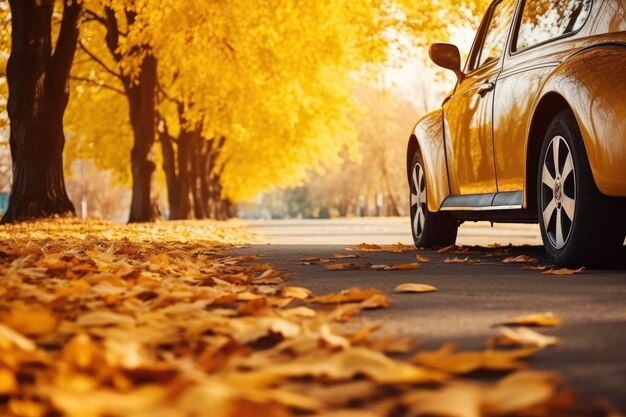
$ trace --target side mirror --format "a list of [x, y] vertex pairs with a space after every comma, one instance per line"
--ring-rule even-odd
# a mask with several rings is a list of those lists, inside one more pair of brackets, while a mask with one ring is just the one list
[[459, 49], [454, 45], [446, 43], [434, 43], [429, 50], [429, 55], [432, 61], [437, 65], [446, 69], [452, 70], [456, 75], [459, 81], [462, 81], [464, 74], [461, 69], [461, 61]]

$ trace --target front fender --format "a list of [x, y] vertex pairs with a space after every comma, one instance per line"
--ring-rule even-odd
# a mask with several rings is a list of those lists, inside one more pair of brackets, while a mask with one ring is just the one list
[[438, 109], [426, 115], [417, 123], [409, 140], [407, 151], [407, 178], [410, 184], [411, 178], [411, 166], [414, 154], [418, 149], [421, 153], [424, 165], [427, 193], [428, 209], [432, 212], [438, 212], [445, 198], [450, 195], [444, 141], [443, 118], [443, 109]]
[[589, 48], [574, 55], [556, 68], [544, 85], [542, 96], [551, 92], [559, 94], [567, 101], [575, 115], [581, 131], [596, 185], [602, 193], [611, 196], [626, 196], [626, 101], [624, 97], [626, 93], [626, 44], [605, 44]]

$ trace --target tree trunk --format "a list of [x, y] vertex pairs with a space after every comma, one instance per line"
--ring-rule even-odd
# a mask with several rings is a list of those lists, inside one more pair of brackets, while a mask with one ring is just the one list
[[192, 143], [193, 149], [193, 153], [191, 161], [192, 172], [191, 179], [191, 188], [193, 201], [194, 215], [195, 219], [203, 219], [207, 217], [207, 205], [202, 196], [202, 177], [206, 172], [204, 162], [206, 151], [206, 140], [201, 136], [200, 131], [196, 131], [193, 136]]
[[9, 90], [8, 111], [10, 122], [10, 144], [13, 162], [13, 183], [8, 208], [1, 222], [7, 223], [59, 215], [74, 215], [75, 211], [65, 189], [62, 157], [65, 140], [63, 129], [63, 117], [69, 98], [68, 79], [76, 47], [81, 6], [78, 2], [65, 0], [61, 26], [53, 54], [52, 47], [51, 22], [54, 4], [54, 0], [11, 0], [12, 32], [12, 50], [7, 66], [7, 78]]
[[140, 67], [140, 72], [136, 80], [130, 82], [126, 87], [130, 112], [130, 119], [134, 135], [134, 145], [131, 151], [132, 194], [129, 223], [154, 221], [155, 217], [151, 196], [151, 179], [156, 167], [154, 160], [153, 149], [156, 132], [156, 105], [157, 83], [157, 62], [155, 57], [149, 54], [144, 57]]
[[179, 190], [178, 181], [176, 170], [175, 153], [173, 145], [173, 139], [170, 135], [166, 125], [164, 124], [163, 130], [159, 130], [159, 139], [161, 146], [163, 161], [162, 167], [165, 174], [166, 182], [166, 186], [168, 194], [168, 200], [169, 214], [168, 219], [172, 220], [177, 210]]

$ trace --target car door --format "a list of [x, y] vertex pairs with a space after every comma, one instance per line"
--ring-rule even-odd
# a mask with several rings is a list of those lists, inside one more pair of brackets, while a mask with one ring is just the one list
[[502, 68], [502, 57], [515, 10], [517, 0], [502, 0], [492, 4], [479, 30], [466, 67], [466, 75], [458, 84], [454, 93], [444, 106], [446, 141], [446, 152], [450, 177], [451, 195], [493, 194], [497, 192], [497, 185], [494, 152], [492, 122], [494, 93], [497, 78]]

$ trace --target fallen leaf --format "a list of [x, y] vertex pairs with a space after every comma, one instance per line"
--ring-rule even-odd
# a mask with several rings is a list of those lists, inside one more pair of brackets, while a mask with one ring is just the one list
[[335, 293], [322, 296], [315, 297], [312, 301], [323, 304], [334, 304], [355, 302], [364, 301], [370, 299], [374, 296], [380, 295], [384, 296], [384, 294], [379, 290], [374, 289], [362, 290], [358, 288], [354, 287], [347, 290], [343, 291], [339, 293]]
[[333, 259], [351, 259], [360, 258], [360, 256], [359, 255], [351, 254], [346, 254], [336, 253], [333, 255]]
[[382, 247], [378, 245], [373, 244], [361, 243], [352, 248], [353, 250], [364, 251], [381, 251]]
[[405, 283], [395, 287], [395, 292], [406, 293], [420, 293], [437, 291], [437, 288], [433, 286], [425, 284], [409, 283]]
[[506, 263], [534, 263], [538, 262], [538, 259], [525, 255], [518, 255], [520, 256], [506, 258], [501, 262]]
[[414, 270], [422, 266], [421, 265], [420, 263], [405, 263], [407, 264], [402, 264], [392, 265], [390, 269], [391, 270]]
[[324, 259], [312, 257], [310, 258], [305, 258], [298, 261], [301, 265], [309, 265], [323, 263], [329, 263], [333, 261], [330, 259]]
[[285, 287], [280, 291], [284, 297], [293, 298], [303, 300], [312, 297], [313, 293], [309, 290], [305, 288], [299, 287]]
[[417, 364], [451, 374], [465, 374], [479, 370], [505, 371], [523, 368], [527, 365], [521, 360], [526, 358], [537, 352], [538, 348], [527, 348], [515, 350], [500, 351], [492, 350], [469, 352], [456, 352], [456, 347], [451, 344], [442, 346], [439, 350], [432, 352], [421, 352], [416, 355], [413, 360]]
[[437, 390], [417, 390], [409, 393], [402, 399], [410, 411], [409, 415], [422, 416], [465, 417], [482, 417], [483, 388], [475, 384], [454, 382]]
[[29, 336], [37, 336], [49, 334], [53, 332], [58, 328], [60, 321], [58, 317], [49, 309], [41, 306], [32, 305], [27, 305], [20, 303], [13, 303], [11, 311], [0, 314], [0, 321], [17, 332]]
[[524, 265], [523, 264], [522, 269], [526, 270], [537, 271], [544, 271], [549, 268], [549, 266], [539, 265]]
[[553, 275], [569, 275], [582, 274], [585, 270], [587, 268], [581, 267], [583, 268], [575, 269], [570, 269], [566, 268], [558, 269], [553, 269], [547, 270], [542, 274]]
[[430, 261], [430, 259], [425, 257], [418, 254], [416, 256], [416, 260], [421, 263], [429, 263]]
[[456, 257], [454, 258], [448, 258], [444, 259], [444, 263], [466, 263], [469, 261], [469, 257], [462, 258]]
[[327, 264], [326, 269], [331, 270], [353, 270], [368, 269], [372, 266], [371, 265], [370, 263], [338, 263], [334, 264], [328, 265]]
[[459, 254], [469, 253], [470, 249], [466, 247], [457, 245], [450, 245], [450, 246], [437, 250], [438, 255], [439, 254], [448, 254], [452, 253]]
[[502, 327], [498, 329], [502, 336], [500, 342], [507, 344], [515, 344], [523, 346], [531, 346], [540, 348], [544, 348], [554, 346], [559, 343], [559, 339], [555, 337], [543, 335], [527, 327], [510, 328], [508, 327]]
[[7, 395], [16, 392], [18, 388], [18, 383], [14, 372], [10, 369], [1, 365], [0, 366], [0, 395]]
[[490, 415], [509, 415], [525, 411], [537, 406], [545, 403], [550, 400], [554, 394], [559, 382], [557, 376], [553, 373], [533, 371], [521, 371], [508, 376], [497, 383], [495, 387], [486, 392], [483, 406]]
[[382, 247], [382, 250], [388, 252], [397, 253], [401, 253], [413, 252], [417, 251], [415, 245], [407, 245], [399, 243], [395, 243], [397, 244], [387, 245]]
[[131, 317], [109, 311], [95, 311], [80, 316], [76, 321], [76, 325], [85, 327], [94, 326], [123, 325], [131, 325], [135, 323], [135, 320]]
[[525, 326], [550, 327], [555, 327], [561, 325], [561, 319], [552, 312], [547, 312], [545, 313], [533, 314], [524, 316], [520, 316], [507, 321], [502, 324], [506, 325]]

